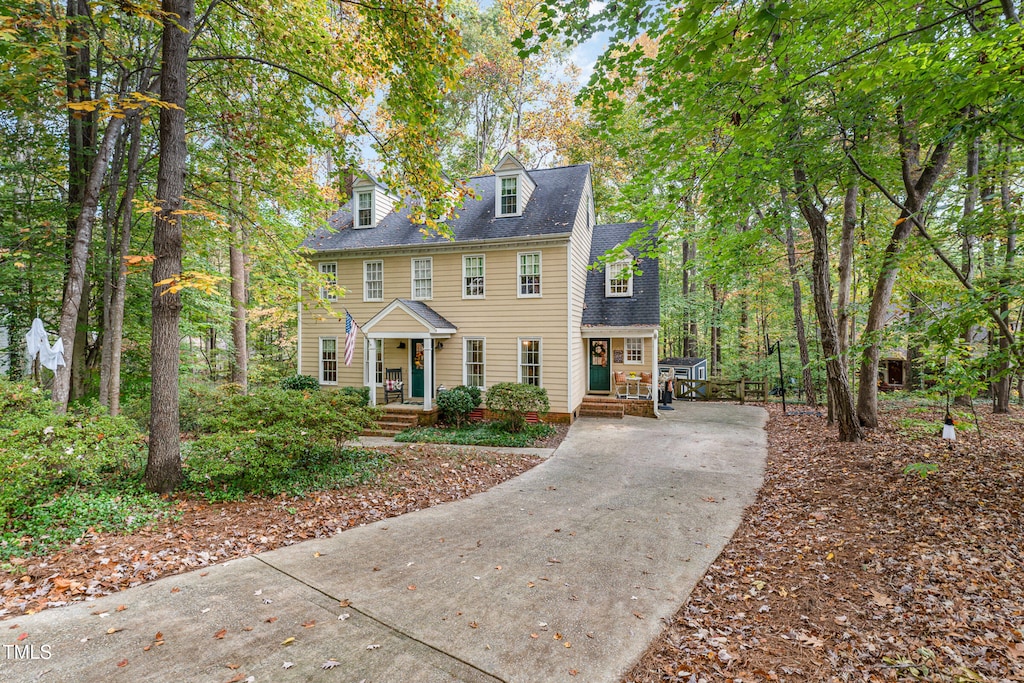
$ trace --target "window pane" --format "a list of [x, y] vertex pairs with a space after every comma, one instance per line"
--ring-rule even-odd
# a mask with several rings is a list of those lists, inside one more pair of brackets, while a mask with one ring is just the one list
[[484, 256], [465, 256], [464, 261], [464, 295], [468, 297], [475, 297], [484, 296]]
[[539, 252], [519, 254], [519, 295], [539, 295], [541, 292], [541, 277], [540, 270], [541, 256]]
[[628, 295], [630, 292], [630, 284], [631, 276], [626, 272], [629, 264], [620, 262], [608, 265], [609, 289], [609, 294], [618, 295]]
[[365, 263], [364, 288], [364, 298], [368, 300], [379, 300], [383, 298], [383, 265], [381, 261], [371, 261]]
[[324, 383], [333, 383], [337, 382], [337, 360], [336, 339], [321, 339], [321, 381]]
[[372, 222], [372, 192], [360, 192], [358, 195], [358, 226], [369, 226]]
[[466, 384], [470, 386], [484, 387], [484, 339], [466, 339]]
[[625, 362], [630, 363], [643, 363], [643, 338], [625, 338], [624, 342], [625, 348]]
[[428, 299], [432, 297], [432, 262], [430, 258], [424, 259], [413, 259], [413, 299]]
[[540, 339], [523, 339], [520, 345], [520, 371], [522, 383], [540, 386]]
[[518, 208], [517, 203], [517, 178], [503, 178], [501, 182], [502, 193], [501, 194], [501, 214], [512, 214], [516, 213]]
[[319, 272], [326, 277], [326, 286], [321, 288], [321, 297], [328, 300], [333, 301], [337, 299], [334, 289], [337, 283], [337, 263], [332, 262], [328, 263], [319, 263]]

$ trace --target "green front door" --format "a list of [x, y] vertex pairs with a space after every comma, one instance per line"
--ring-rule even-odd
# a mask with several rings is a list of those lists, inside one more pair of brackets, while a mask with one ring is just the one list
[[609, 355], [610, 339], [589, 339], [589, 346], [590, 383], [588, 388], [593, 392], [605, 392], [610, 391], [610, 360]]
[[424, 397], [424, 340], [420, 339], [413, 339], [411, 342], [411, 386], [410, 397]]

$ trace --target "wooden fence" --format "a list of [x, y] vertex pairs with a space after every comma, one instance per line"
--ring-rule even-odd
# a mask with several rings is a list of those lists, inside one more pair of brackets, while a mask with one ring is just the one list
[[708, 401], [719, 400], [732, 400], [742, 402], [748, 400], [763, 401], [767, 399], [768, 384], [764, 381], [740, 379], [736, 380], [716, 379], [701, 380], [675, 378], [675, 399]]

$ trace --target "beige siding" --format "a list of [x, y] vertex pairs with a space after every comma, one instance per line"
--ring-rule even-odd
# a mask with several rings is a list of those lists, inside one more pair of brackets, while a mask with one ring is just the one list
[[[317, 337], [337, 334], [340, 354], [344, 338], [344, 310], [348, 309], [360, 327], [395, 298], [411, 298], [411, 257], [433, 256], [433, 298], [426, 303], [458, 328], [456, 335], [443, 341], [444, 348], [436, 352], [434, 384], [457, 385], [463, 382], [463, 337], [485, 337], [485, 371], [487, 384], [517, 380], [519, 337], [538, 337], [542, 339], [542, 385], [547, 389], [553, 412], [570, 412], [568, 393], [567, 257], [567, 246], [563, 243], [557, 246], [526, 246], [519, 248], [482, 249], [477, 245], [460, 252], [425, 250], [403, 255], [376, 256], [368, 253], [351, 257], [337, 256], [338, 282], [349, 293], [331, 306], [342, 321], [320, 309], [305, 307], [302, 314], [302, 368], [305, 375], [318, 376], [319, 363]], [[542, 255], [541, 298], [518, 298], [518, 252], [540, 251]], [[485, 254], [485, 299], [462, 299], [462, 254]], [[362, 300], [363, 260], [382, 259], [384, 275], [384, 302], [366, 302]], [[363, 386], [363, 337], [361, 333], [352, 367], [339, 366], [339, 385]], [[401, 367], [408, 386], [409, 368], [409, 345], [403, 350], [397, 350], [398, 339], [384, 340], [386, 367]], [[408, 331], [388, 323], [386, 331], [424, 333], [423, 327], [410, 318]], [[376, 326], [374, 331], [385, 332], [384, 327]]]
[[572, 287], [571, 291], [572, 313], [570, 324], [571, 336], [572, 398], [572, 411], [580, 404], [587, 390], [589, 368], [587, 356], [587, 345], [581, 334], [586, 282], [593, 230], [590, 223], [592, 195], [592, 190], [589, 178], [577, 212], [573, 229], [571, 245], [571, 269]]
[[401, 309], [397, 309], [392, 311], [381, 321], [375, 324], [372, 331], [376, 333], [405, 332], [412, 330], [423, 330], [423, 324]]
[[653, 357], [652, 338], [644, 338], [643, 343], [643, 361], [639, 364], [634, 363], [616, 362], [614, 359], [618, 356], [625, 358], [624, 346], [625, 342], [623, 337], [611, 339], [612, 357], [613, 361], [611, 367], [612, 372], [619, 371], [629, 373], [651, 372]]

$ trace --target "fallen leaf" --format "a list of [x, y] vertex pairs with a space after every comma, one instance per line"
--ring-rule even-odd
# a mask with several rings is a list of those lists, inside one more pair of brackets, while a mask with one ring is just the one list
[[311, 628], [315, 626], [316, 622], [316, 620], [315, 619], [306, 622], [301, 625], [305, 628]]
[[281, 643], [282, 646], [286, 646], [290, 645], [295, 642], [295, 637], [290, 637], [286, 639]]
[[530, 636], [530, 638], [535, 639], [539, 638], [539, 635], [536, 633], [531, 633]]
[[800, 642], [811, 647], [819, 648], [824, 646], [825, 642], [816, 636], [799, 633], [796, 639]]
[[638, 619], [643, 619], [645, 618], [644, 615], [638, 612], [633, 612], [633, 616], [637, 618]]
[[294, 666], [294, 662], [285, 661], [283, 664], [282, 668], [286, 669], [290, 669]]
[[109, 628], [106, 632], [108, 635], [116, 633], [121, 631], [124, 629], [118, 628]]
[[379, 649], [381, 646], [378, 644], [371, 644], [366, 647], [367, 650], [372, 650]]
[[474, 629], [478, 628], [478, 623], [475, 621], [471, 621], [470, 623], [469, 621], [469, 626]]
[[332, 659], [325, 662], [320, 668], [324, 670], [329, 670], [341, 665], [340, 662]]
[[239, 683], [245, 679], [244, 673], [239, 673], [232, 678], [225, 682], [227, 683]]
[[553, 636], [554, 641], [555, 640], [562, 640], [563, 636], [560, 632], [556, 632]]
[[893, 600], [886, 595], [874, 589], [870, 590], [874, 601], [878, 606], [885, 607], [893, 606], [895, 604]]
[[16, 640], [20, 642], [28, 638], [28, 633], [27, 633], [22, 632], [24, 633], [22, 633], [18, 635]]
[[117, 667], [124, 667], [128, 664], [128, 660], [127, 659], [123, 659], [117, 663]]
[[218, 639], [223, 639], [227, 633], [227, 629], [225, 628], [226, 629], [222, 629], [215, 634], [214, 634], [213, 638]]
[[265, 620], [266, 623], [272, 623], [276, 622], [279, 618], [275, 616], [273, 616], [266, 619]]
[[173, 587], [170, 592], [172, 593], [176, 593], [180, 592], [180, 588], [178, 587]]
[[348, 613], [343, 613], [338, 616], [338, 620], [343, 621], [344, 621], [350, 618], [352, 616]]
[[568, 675], [575, 676], [579, 674], [578, 670], [574, 669], [570, 669], [568, 673], [570, 674]]
[[163, 640], [163, 633], [161, 632], [157, 632], [154, 637], [154, 641], [158, 641]]
[[350, 607], [351, 603], [348, 599], [344, 599], [339, 601], [339, 607], [345, 608], [346, 607]]
[[567, 648], [567, 649], [572, 647], [570, 642], [568, 641], [567, 640], [564, 644], [564, 647]]
[[414, 591], [416, 590], [416, 586], [412, 584], [411, 584], [406, 588], [410, 591]]
[[231, 670], [236, 670], [241, 667], [240, 666], [239, 664], [229, 663], [225, 666]]
[[128, 608], [124, 605], [121, 605], [116, 608], [117, 613], [118, 612], [121, 612], [126, 610]]

